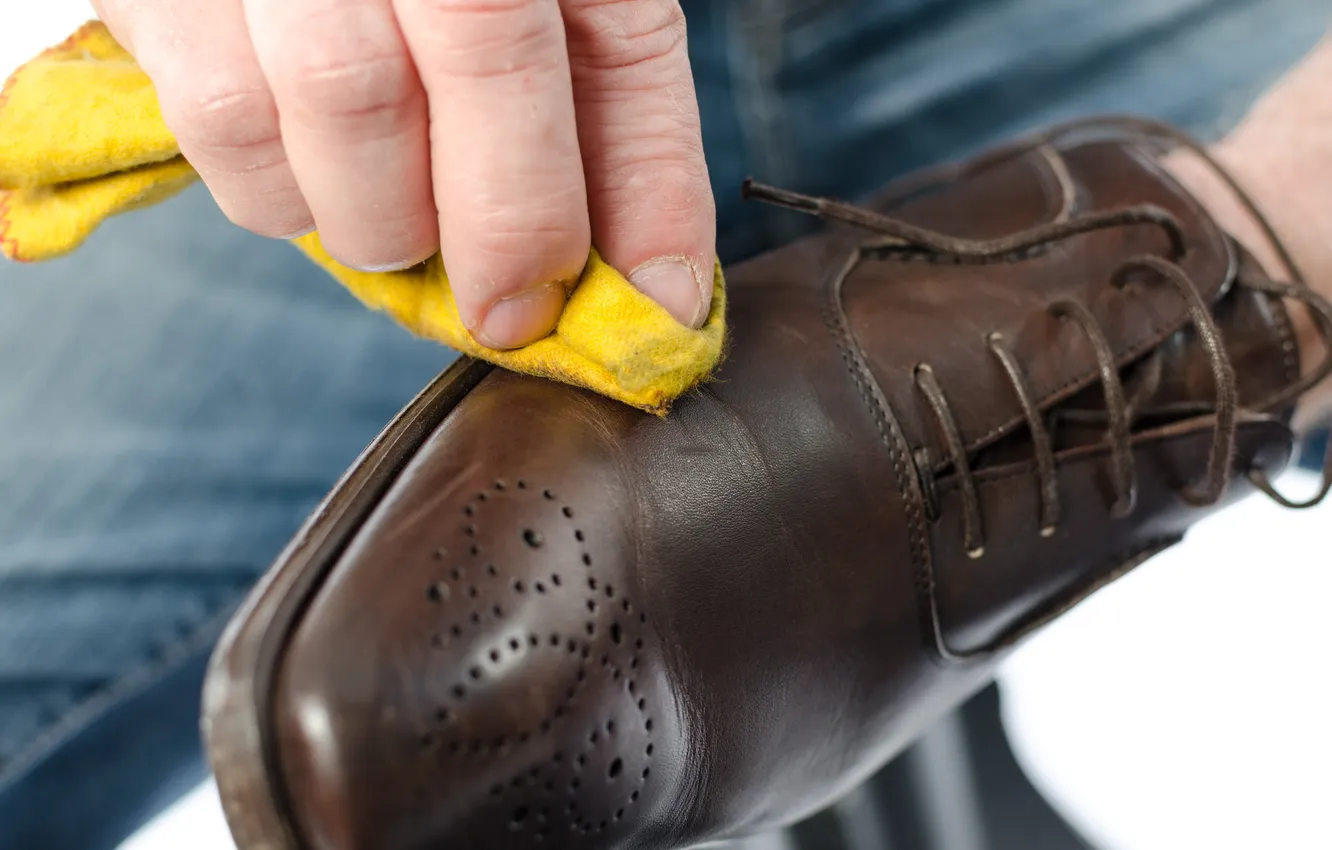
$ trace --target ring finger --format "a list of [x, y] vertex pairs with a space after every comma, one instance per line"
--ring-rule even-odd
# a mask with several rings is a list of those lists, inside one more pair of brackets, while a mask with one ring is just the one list
[[255, 49], [277, 102], [283, 143], [301, 191], [312, 212], [325, 248], [344, 264], [368, 270], [403, 268], [425, 259], [438, 249], [438, 226], [430, 178], [428, 118], [424, 93], [389, 0], [242, 0]]

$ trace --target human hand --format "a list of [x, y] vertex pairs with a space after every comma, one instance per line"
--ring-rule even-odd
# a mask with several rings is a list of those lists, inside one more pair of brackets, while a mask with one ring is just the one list
[[525, 345], [551, 331], [594, 243], [604, 259], [684, 324], [698, 328], [709, 313], [717, 219], [702, 149], [698, 111], [679, 0], [93, 0], [98, 14], [154, 81], [166, 123], [230, 220], [261, 235], [289, 239], [316, 228], [327, 251], [345, 265], [375, 271], [405, 268], [441, 251], [462, 319], [479, 342], [498, 349]]

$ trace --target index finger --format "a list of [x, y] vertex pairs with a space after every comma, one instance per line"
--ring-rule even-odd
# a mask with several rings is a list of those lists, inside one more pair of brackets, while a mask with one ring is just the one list
[[591, 242], [585, 183], [579, 150], [571, 81], [562, 18], [555, 0], [394, 0], [403, 30], [430, 102], [432, 172], [440, 223], [442, 254], [463, 322], [483, 344], [498, 348], [520, 346], [550, 333], [564, 306], [565, 284], [577, 278], [587, 260]]

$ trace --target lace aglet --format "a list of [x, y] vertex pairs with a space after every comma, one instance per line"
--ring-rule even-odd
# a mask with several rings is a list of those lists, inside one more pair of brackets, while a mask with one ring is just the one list
[[904, 224], [890, 220], [875, 212], [831, 199], [812, 196], [760, 183], [747, 178], [742, 185], [742, 198], [757, 200], [810, 215], [825, 220], [840, 221], [872, 232], [890, 237], [893, 241], [884, 245], [906, 245], [913, 244], [912, 240], [898, 236], [895, 232], [908, 228]]
[[751, 178], [745, 178], [741, 188], [741, 198], [747, 200], [755, 200], [818, 216], [822, 215], [824, 203], [821, 199], [761, 183]]

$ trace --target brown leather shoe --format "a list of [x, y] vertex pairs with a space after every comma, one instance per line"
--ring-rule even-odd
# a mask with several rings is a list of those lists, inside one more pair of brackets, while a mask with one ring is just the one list
[[909, 743], [929, 722], [985, 684], [1014, 641], [1182, 537], [1203, 515], [1260, 487], [1289, 461], [1291, 405], [1328, 367], [1302, 373], [1283, 297], [1303, 299], [1326, 330], [1332, 313], [1301, 285], [1274, 284], [1157, 165], [1178, 137], [1134, 122], [1066, 126], [960, 166], [913, 179], [870, 212], [756, 187], [758, 195], [843, 220], [822, 234], [729, 270], [731, 353], [718, 378], [660, 419], [576, 389], [463, 361], [441, 376], [381, 435], [294, 541], [228, 629], [207, 682], [205, 730], [225, 809], [241, 850], [424, 850], [430, 848], [678, 848], [794, 822], [836, 799]]

